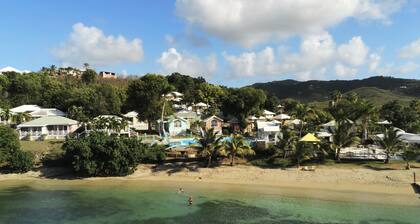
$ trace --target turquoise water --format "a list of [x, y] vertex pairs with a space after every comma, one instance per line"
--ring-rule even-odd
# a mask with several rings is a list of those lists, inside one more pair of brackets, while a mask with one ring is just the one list
[[[0, 187], [0, 223], [30, 223], [39, 224], [61, 223], [65, 224], [82, 223], [94, 224], [99, 223], [120, 223], [124, 224], [145, 223], [168, 223], [172, 224], [183, 223], [198, 223], [202, 224], [213, 223], [287, 223], [298, 224], [321, 223], [390, 224], [420, 223], [420, 207], [410, 206], [400, 206], [339, 202], [265, 195], [253, 193], [207, 192], [200, 190], [189, 191], [187, 188], [184, 194], [177, 193], [175, 188], [145, 187], [137, 186], [133, 188], [124, 185], [102, 186], [57, 186], [51, 185], [45, 186], [28, 183], [4, 187]], [[194, 206], [187, 206], [188, 195], [192, 195], [194, 199]]]

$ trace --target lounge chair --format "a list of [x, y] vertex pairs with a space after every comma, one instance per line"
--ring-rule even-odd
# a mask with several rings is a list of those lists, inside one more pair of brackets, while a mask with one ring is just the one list
[[315, 171], [316, 170], [314, 166], [304, 166], [302, 169], [302, 171]]

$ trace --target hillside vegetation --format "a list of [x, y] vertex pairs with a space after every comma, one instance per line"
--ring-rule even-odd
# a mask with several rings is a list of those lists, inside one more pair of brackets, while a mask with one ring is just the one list
[[257, 83], [252, 85], [252, 87], [264, 90], [269, 93], [274, 95], [281, 99], [290, 98], [304, 102], [325, 101], [329, 99], [332, 92], [336, 90], [345, 93], [353, 91], [373, 102], [382, 104], [395, 99], [396, 100], [408, 101], [414, 98], [420, 98], [420, 80], [395, 78], [391, 77], [376, 76], [365, 79], [357, 80], [346, 80], [318, 81], [314, 80], [302, 82], [292, 80], [276, 81], [264, 83]]

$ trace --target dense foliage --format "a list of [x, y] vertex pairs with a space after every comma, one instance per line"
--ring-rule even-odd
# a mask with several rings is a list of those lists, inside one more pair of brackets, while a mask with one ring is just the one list
[[34, 164], [33, 159], [33, 155], [29, 152], [22, 151], [20, 148], [20, 143], [16, 131], [13, 129], [3, 125], [0, 125], [0, 164], [6, 164], [7, 169], [12, 172], [24, 173], [32, 169]]
[[150, 147], [139, 140], [135, 138], [131, 138], [114, 136], [110, 136], [104, 132], [93, 131], [89, 135], [78, 138], [68, 138], [62, 147], [65, 151], [65, 159], [70, 167], [77, 173], [84, 176], [123, 176], [133, 173], [140, 162], [158, 162], [162, 161], [164, 157], [164, 153], [162, 148], [157, 146]]

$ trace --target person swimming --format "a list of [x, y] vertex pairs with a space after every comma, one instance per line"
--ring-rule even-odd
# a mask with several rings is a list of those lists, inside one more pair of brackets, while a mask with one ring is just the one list
[[193, 201], [192, 196], [189, 196], [188, 200], [188, 204], [190, 207], [193, 203]]
[[184, 193], [184, 189], [182, 187], [178, 189], [178, 193], [180, 194]]

